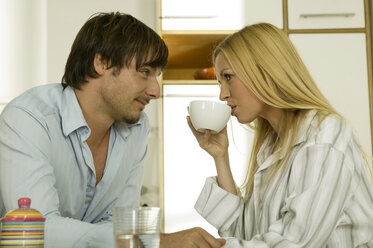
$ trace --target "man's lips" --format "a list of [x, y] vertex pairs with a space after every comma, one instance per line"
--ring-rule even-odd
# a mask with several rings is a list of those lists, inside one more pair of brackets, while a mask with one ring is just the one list
[[149, 103], [149, 99], [138, 98], [134, 99], [140, 104], [142, 108], [146, 108], [144, 107]]

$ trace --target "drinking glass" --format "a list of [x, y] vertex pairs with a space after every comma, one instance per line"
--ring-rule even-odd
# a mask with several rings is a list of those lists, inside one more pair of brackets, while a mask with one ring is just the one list
[[161, 217], [161, 209], [157, 207], [139, 207], [135, 208], [123, 207], [113, 207], [113, 216], [114, 234], [115, 238], [116, 248], [159, 248], [160, 239]]

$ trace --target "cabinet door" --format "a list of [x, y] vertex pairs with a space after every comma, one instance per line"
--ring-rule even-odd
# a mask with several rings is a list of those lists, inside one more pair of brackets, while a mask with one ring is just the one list
[[282, 0], [242, 0], [242, 9], [241, 9], [243, 24], [248, 25], [254, 24], [260, 22], [267, 22], [272, 24], [282, 29], [283, 27], [283, 9]]
[[[165, 30], [227, 30], [238, 29], [240, 26], [240, 17], [239, 13], [241, 2], [241, 0], [231, 0], [228, 8], [229, 11], [223, 7], [226, 1], [224, 0], [206, 0], [202, 1], [198, 0], [162, 0], [162, 29]], [[229, 12], [236, 13], [232, 16]]]
[[371, 154], [371, 139], [370, 122], [369, 99], [366, 52], [366, 45], [365, 34], [361, 33], [351, 33], [347, 34], [294, 34], [289, 36], [292, 40], [314, 79], [323, 93], [329, 100], [334, 107], [350, 121], [353, 125], [367, 154]]
[[[194, 209], [194, 205], [204, 184], [206, 177], [216, 175], [215, 166], [211, 157], [203, 150], [199, 146], [195, 138], [189, 129], [186, 119], [187, 114], [187, 107], [191, 100], [205, 99], [208, 100], [218, 100], [219, 88], [217, 85], [163, 85], [164, 103], [163, 111], [164, 153], [164, 210], [165, 232], [173, 232], [198, 226], [202, 227], [212, 234], [217, 237], [217, 230], [204, 220]], [[232, 117], [228, 124], [229, 146], [231, 169], [238, 186], [243, 182], [246, 163], [246, 159], [248, 151], [251, 145], [252, 135], [251, 131], [244, 128]]]
[[365, 27], [364, 12], [364, 0], [289, 0], [288, 1], [289, 29], [312, 29], [335, 28], [361, 28]]
[[[258, 22], [269, 22], [281, 28], [282, 28], [282, 0], [202, 0], [204, 1], [196, 0], [162, 0], [162, 30], [237, 30], [246, 25]], [[267, 7], [271, 5], [271, 9]]]

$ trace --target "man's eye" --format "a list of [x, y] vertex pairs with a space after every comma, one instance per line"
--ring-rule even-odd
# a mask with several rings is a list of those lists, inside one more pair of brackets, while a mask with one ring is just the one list
[[149, 74], [150, 73], [149, 70], [140, 70], [140, 73], [147, 77]]

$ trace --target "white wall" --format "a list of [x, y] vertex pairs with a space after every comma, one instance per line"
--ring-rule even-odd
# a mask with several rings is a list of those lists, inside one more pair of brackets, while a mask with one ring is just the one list
[[60, 82], [63, 74], [65, 63], [75, 36], [81, 27], [92, 14], [99, 12], [118, 11], [130, 14], [139, 19], [152, 28], [156, 30], [156, 17], [155, 0], [63, 0], [48, 0], [47, 7], [47, 17], [48, 21], [47, 26], [47, 36], [48, 40], [47, 49], [48, 66], [47, 75], [48, 82]]
[[6, 102], [31, 87], [42, 84], [60, 82], [63, 74], [65, 64], [70, 48], [79, 29], [90, 16], [96, 12], [117, 11], [128, 13], [133, 15], [152, 28], [156, 30], [156, 0], [66, 0], [62, 1], [58, 0], [0, 0], [0, 103]]
[[63, 74], [65, 63], [75, 36], [86, 20], [93, 14], [98, 12], [117, 11], [128, 13], [136, 17], [152, 28], [156, 30], [156, 0], [150, 0], [66, 0], [62, 1], [58, 0], [0, 0], [0, 99], [9, 99], [21, 93], [28, 88], [41, 84], [60, 82]]
[[46, 82], [46, 41], [46, 0], [0, 0], [0, 102], [5, 102], [19, 94], [28, 88]]

